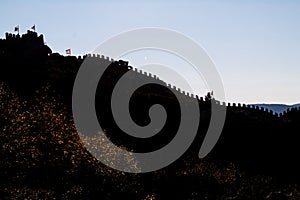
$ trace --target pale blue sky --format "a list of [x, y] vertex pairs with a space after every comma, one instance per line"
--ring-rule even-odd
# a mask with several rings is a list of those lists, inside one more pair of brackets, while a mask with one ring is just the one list
[[19, 1], [3, 0], [0, 6], [0, 33], [4, 36], [5, 32], [12, 32], [15, 25], [19, 25], [22, 34], [35, 23], [37, 32], [44, 34], [47, 44], [56, 52], [65, 53], [65, 49], [71, 48], [73, 54], [78, 55], [85, 54], [94, 50], [98, 44], [114, 35], [124, 31], [142, 27], [161, 27], [176, 30], [192, 38], [204, 47], [215, 63], [224, 83], [227, 100], [232, 102], [255, 103], [261, 102], [270, 103], [293, 103], [300, 102], [300, 54], [300, 1], [277, 0], [261, 1], [256, 0], [250, 1], [171, 1], [162, 2], [155, 0], [145, 2], [141, 1], [63, 1], [54, 0], [50, 1]]

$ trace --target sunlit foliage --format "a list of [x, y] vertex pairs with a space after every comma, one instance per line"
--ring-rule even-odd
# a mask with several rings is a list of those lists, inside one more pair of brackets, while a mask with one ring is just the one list
[[[0, 83], [0, 177], [1, 183], [0, 194], [10, 199], [89, 199], [93, 198], [104, 199], [164, 199], [168, 198], [175, 199], [272, 199], [275, 195], [292, 199], [300, 199], [300, 186], [296, 184], [279, 184], [275, 178], [258, 174], [249, 176], [235, 162], [219, 163], [209, 160], [199, 160], [198, 158], [182, 159], [174, 166], [154, 172], [140, 175], [121, 172], [105, 166], [101, 163], [87, 151], [86, 146], [95, 155], [104, 159], [109, 157], [112, 164], [124, 163], [131, 167], [138, 169], [139, 165], [131, 154], [125, 156], [111, 150], [110, 143], [100, 143], [106, 139], [102, 137], [86, 137], [77, 133], [70, 110], [59, 100], [59, 96], [53, 90], [50, 85], [46, 85], [38, 90], [30, 97], [20, 96], [11, 91], [5, 84]], [[114, 133], [105, 133], [109, 135]]]
[[[102, 177], [103, 183], [111, 184], [109, 187], [122, 191], [132, 186], [137, 184], [137, 182], [127, 180], [129, 176], [125, 176], [125, 172], [120, 172], [107, 167], [102, 164], [87, 151], [75, 128], [71, 114], [64, 105], [63, 103], [58, 102], [56, 93], [47, 85], [36, 91], [31, 99], [21, 97], [10, 91], [8, 87], [1, 83], [0, 86], [0, 100], [1, 104], [0, 111], [1, 113], [0, 118], [1, 122], [0, 131], [0, 157], [1, 161], [0, 165], [2, 180], [19, 185], [22, 183], [34, 186], [42, 184], [46, 186], [55, 187], [55, 185], [64, 181], [68, 186], [80, 181], [81, 176]], [[106, 144], [97, 145], [97, 140], [83, 137], [86, 144], [95, 145], [90, 148], [98, 148], [107, 149], [102, 156], [109, 156], [104, 154], [114, 154], [112, 162], [116, 162], [120, 159], [116, 152], [111, 152]], [[4, 191], [28, 191], [28, 188], [19, 190], [12, 187], [5, 187]], [[137, 167], [132, 158], [128, 161], [133, 166]], [[137, 193], [133, 187], [132, 192]], [[122, 157], [122, 162], [127, 162]], [[101, 185], [96, 187], [102, 187]]]

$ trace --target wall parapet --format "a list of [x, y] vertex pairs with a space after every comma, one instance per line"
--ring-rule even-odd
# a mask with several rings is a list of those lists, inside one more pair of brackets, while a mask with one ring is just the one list
[[[300, 107], [288, 109], [282, 113], [277, 113], [272, 110], [265, 108], [261, 106], [237, 103], [223, 102], [213, 99], [215, 104], [219, 106], [225, 106], [228, 108], [234, 108], [248, 110], [254, 110], [268, 114], [269, 114], [276, 117], [282, 117], [286, 115], [291, 112], [300, 111]], [[152, 73], [136, 68], [129, 66], [127, 61], [119, 60], [115, 60], [106, 56], [102, 55], [88, 54], [86, 55], [88, 56], [102, 60], [116, 63], [117, 67], [118, 66], [126, 67], [128, 71], [132, 71], [144, 77], [146, 77], [151, 78], [156, 80], [160, 80], [158, 76]], [[207, 100], [205, 99], [204, 101], [204, 97], [199, 97], [199, 95], [185, 91], [175, 85], [168, 83], [162, 81], [165, 86], [171, 90], [187, 97], [187, 98], [191, 98], [196, 99], [200, 102], [203, 102]], [[86, 57], [84, 56], [82, 57], [78, 57], [78, 59], [83, 59]]]

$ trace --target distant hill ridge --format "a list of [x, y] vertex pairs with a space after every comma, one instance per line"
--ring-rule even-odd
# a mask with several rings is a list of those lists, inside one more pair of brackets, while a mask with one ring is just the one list
[[300, 103], [291, 105], [281, 104], [250, 104], [250, 105], [262, 107], [266, 109], [272, 110], [275, 113], [279, 113], [277, 114], [283, 113], [283, 112], [288, 110], [288, 109], [300, 107]]

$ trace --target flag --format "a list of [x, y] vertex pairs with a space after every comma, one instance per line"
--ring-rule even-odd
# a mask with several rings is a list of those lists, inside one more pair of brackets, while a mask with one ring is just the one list
[[35, 31], [35, 23], [31, 28], [31, 29]]
[[16, 31], [19, 32], [19, 26], [16, 26], [14, 29], [15, 33]]
[[66, 49], [66, 54], [70, 55], [71, 53], [71, 49]]

